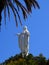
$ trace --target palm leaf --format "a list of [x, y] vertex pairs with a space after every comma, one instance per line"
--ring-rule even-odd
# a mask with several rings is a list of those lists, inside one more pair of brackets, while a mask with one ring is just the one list
[[[26, 7], [19, 0], [5, 0], [3, 1], [3, 0], [0, 0], [0, 26], [1, 26], [1, 19], [2, 17], [1, 17], [1, 14], [4, 9], [5, 24], [6, 24], [6, 8], [7, 8], [8, 16], [10, 18], [10, 8], [12, 9], [16, 23], [16, 26], [18, 26], [18, 20], [17, 20], [17, 16], [20, 22], [20, 23], [22, 25], [21, 18], [20, 18], [19, 11], [20, 11], [20, 8], [22, 10], [23, 17], [25, 19], [27, 18], [27, 14], [29, 14], [30, 12], [32, 12], [32, 5], [35, 8], [37, 7], [37, 8], [40, 8], [38, 2], [36, 0], [23, 0], [25, 2]], [[14, 6], [15, 3], [17, 7]], [[9, 8], [9, 7], [11, 7]]]
[[36, 0], [24, 0], [24, 1], [29, 12], [33, 11], [31, 10], [32, 4], [35, 9], [37, 5], [38, 8], [40, 8]]
[[9, 19], [10, 21], [10, 10], [9, 12], [10, 8], [9, 10], [9, 5], [7, 1], [7, 10]]

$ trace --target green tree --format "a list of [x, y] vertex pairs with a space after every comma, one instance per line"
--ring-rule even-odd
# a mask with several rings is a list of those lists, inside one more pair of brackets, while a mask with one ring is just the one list
[[49, 65], [49, 60], [48, 58], [46, 65]]
[[[21, 25], [22, 25], [22, 24], [19, 13], [21, 8], [22, 11], [23, 17], [25, 20], [27, 17], [27, 13], [28, 15], [31, 11], [32, 13], [32, 7], [31, 9], [32, 5], [35, 9], [36, 7], [40, 8], [37, 1], [35, 0], [23, 0], [26, 6], [26, 8], [23, 4], [23, 2], [22, 4], [20, 0], [0, 0], [0, 25], [1, 27], [1, 22], [2, 18], [1, 14], [4, 9], [4, 12], [5, 22], [6, 24], [6, 9], [7, 11], [9, 19], [10, 17], [10, 7], [12, 9], [16, 23], [16, 27], [17, 25], [18, 27], [17, 16]], [[17, 4], [16, 5], [16, 6], [13, 5]]]
[[42, 54], [38, 54], [40, 55], [36, 57], [38, 62], [38, 65], [46, 65], [46, 59]]

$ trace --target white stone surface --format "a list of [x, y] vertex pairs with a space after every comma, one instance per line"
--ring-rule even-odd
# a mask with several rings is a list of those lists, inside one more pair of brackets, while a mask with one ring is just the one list
[[18, 34], [18, 39], [19, 47], [21, 51], [23, 58], [25, 54], [27, 56], [29, 52], [29, 40], [30, 34], [27, 28], [27, 26], [24, 26], [23, 31], [22, 33], [18, 33], [17, 36]]

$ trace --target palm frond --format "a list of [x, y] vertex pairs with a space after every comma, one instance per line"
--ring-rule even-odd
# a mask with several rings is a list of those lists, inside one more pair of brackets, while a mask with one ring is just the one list
[[29, 13], [27, 9], [17, 0], [15, 0], [16, 6], [17, 4], [18, 8], [19, 6], [22, 11], [24, 19], [27, 18], [27, 13]]
[[4, 8], [4, 14], [5, 26], [6, 24], [6, 5]]
[[[13, 6], [14, 14], [16, 12], [17, 15], [21, 25], [22, 25], [22, 24], [19, 14], [17, 10], [11, 2], [8, 4], [11, 5], [11, 9]], [[17, 22], [18, 23], [16, 20], [17, 27], [18, 26]], [[16, 16], [16, 15], [15, 14], [15, 16]]]
[[[23, 0], [26, 6], [26, 7], [21, 3], [21, 1], [18, 0], [4, 0], [4, 1], [3, 0], [0, 0], [0, 25], [1, 25], [1, 19], [2, 17], [1, 17], [1, 14], [4, 9], [4, 16], [5, 16], [5, 20], [6, 20], [6, 8], [7, 8], [8, 16], [10, 18], [10, 8], [12, 9], [16, 23], [16, 26], [18, 26], [18, 20], [17, 20], [17, 16], [19, 20], [21, 25], [22, 25], [21, 18], [20, 18], [19, 11], [20, 11], [20, 8], [22, 10], [23, 17], [25, 19], [27, 18], [27, 14], [29, 14], [30, 12], [32, 12], [32, 6], [35, 8], [37, 7], [37, 8], [40, 8], [40, 6], [39, 6], [38, 2], [36, 0]], [[15, 3], [17, 7], [14, 6]], [[9, 7], [11, 7], [9, 8]], [[6, 23], [6, 22], [5, 23]]]
[[31, 9], [32, 5], [35, 9], [37, 5], [38, 8], [40, 8], [36, 0], [24, 0], [24, 1], [29, 12], [33, 11]]
[[8, 1], [7, 3], [7, 10], [9, 19], [10, 21], [10, 11]]
[[18, 26], [17, 19], [15, 11], [14, 6], [11, 2], [10, 0], [9, 5], [11, 8], [13, 12], [16, 23], [16, 26]]

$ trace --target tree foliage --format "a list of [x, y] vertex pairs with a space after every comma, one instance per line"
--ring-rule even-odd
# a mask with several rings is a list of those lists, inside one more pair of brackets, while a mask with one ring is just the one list
[[12, 57], [7, 60], [4, 60], [6, 61], [1, 64], [2, 65], [49, 65], [49, 58], [47, 61], [46, 58], [42, 55], [41, 57], [40, 55], [35, 57], [31, 54], [30, 54], [26, 57], [23, 58], [21, 54], [19, 54], [15, 55], [14, 57]]
[[[21, 9], [23, 16], [24, 19], [28, 18], [27, 17], [27, 13], [28, 15], [31, 11], [32, 13], [32, 5], [35, 9], [36, 7], [40, 8], [38, 2], [35, 0], [21, 0], [24, 1], [24, 2], [26, 6], [26, 8], [23, 4], [23, 2], [22, 4], [20, 0], [0, 0], [0, 25], [1, 27], [1, 22], [2, 18], [1, 14], [4, 9], [4, 14], [5, 20], [6, 22], [6, 9], [7, 11], [9, 19], [10, 17], [10, 7], [12, 9], [16, 23], [16, 27], [17, 25], [18, 27], [17, 16], [21, 25], [22, 25], [21, 19], [19, 14], [20, 10]], [[15, 5], [16, 3], [16, 7]]]

